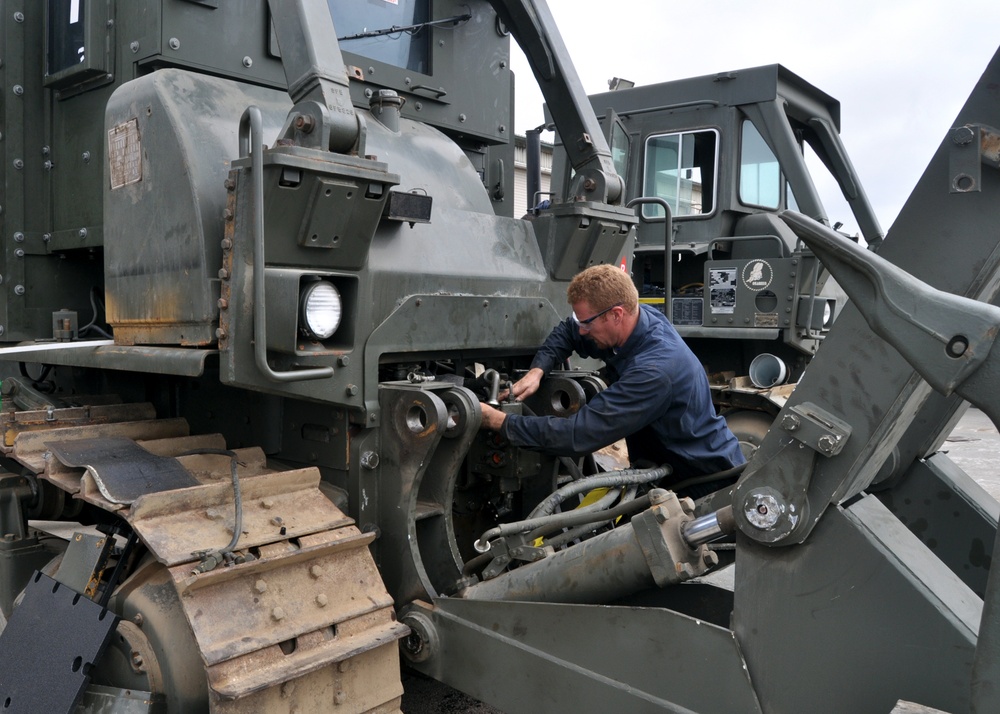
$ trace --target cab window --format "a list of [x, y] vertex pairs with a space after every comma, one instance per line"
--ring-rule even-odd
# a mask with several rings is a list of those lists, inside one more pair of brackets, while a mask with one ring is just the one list
[[751, 121], [743, 121], [741, 134], [739, 195], [741, 203], [764, 208], [775, 209], [779, 208], [782, 179], [779, 164], [774, 154]]
[[[711, 214], [714, 210], [715, 185], [718, 161], [718, 132], [709, 129], [652, 136], [647, 139], [645, 152], [643, 197], [660, 197], [670, 205], [673, 218], [679, 218]], [[664, 212], [661, 206], [654, 204], [644, 204], [641, 212], [645, 219], [664, 218]]]
[[429, 57], [429, 40], [431, 32], [429, 26], [417, 27], [429, 20], [429, 0], [395, 0], [391, 2], [343, 2], [339, 0], [326, 0], [335, 25], [342, 50], [422, 74], [430, 74]]

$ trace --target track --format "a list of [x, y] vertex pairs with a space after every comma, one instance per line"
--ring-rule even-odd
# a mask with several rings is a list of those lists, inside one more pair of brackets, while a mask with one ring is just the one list
[[[119, 535], [135, 534], [133, 551], [106, 549], [104, 557], [94, 556], [105, 539], [80, 533], [72, 538], [64, 554], [43, 567], [46, 574], [97, 601], [115, 577], [107, 606], [121, 619], [103, 656], [95, 662], [85, 704], [138, 693], [170, 710], [225, 712], [290, 711], [398, 712], [401, 693], [397, 641], [409, 631], [395, 620], [393, 605], [367, 547], [375, 535], [363, 532], [319, 490], [320, 475], [317, 469], [273, 470], [258, 447], [226, 453], [220, 434], [191, 436], [184, 419], [157, 419], [150, 404], [92, 404], [86, 406], [2, 413], [3, 453], [25, 467], [27, 481], [34, 483], [31, 516], [62, 520], [79, 513], [81, 502], [94, 508], [98, 521], [118, 526]], [[49, 654], [65, 646], [57, 641], [20, 644]], [[239, 516], [234, 498], [233, 461], [242, 501]], [[232, 548], [234, 524], [239, 522], [239, 536]], [[116, 557], [125, 566], [113, 576]]]

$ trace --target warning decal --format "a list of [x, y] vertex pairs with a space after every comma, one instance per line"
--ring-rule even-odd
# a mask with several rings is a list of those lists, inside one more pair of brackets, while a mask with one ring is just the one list
[[134, 118], [115, 126], [108, 132], [108, 155], [110, 174], [111, 188], [116, 189], [142, 180], [141, 147], [137, 119]]

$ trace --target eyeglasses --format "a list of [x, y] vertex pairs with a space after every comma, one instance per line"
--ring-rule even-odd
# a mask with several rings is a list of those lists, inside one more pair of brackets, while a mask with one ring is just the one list
[[584, 320], [580, 320], [574, 312], [572, 316], [574, 320], [578, 325], [578, 328], [588, 333], [592, 327], [592, 323], [598, 318], [617, 307], [621, 307], [621, 304], [616, 304], [607, 308]]

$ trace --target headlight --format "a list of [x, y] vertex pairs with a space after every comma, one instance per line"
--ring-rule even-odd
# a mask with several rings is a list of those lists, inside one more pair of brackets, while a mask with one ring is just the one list
[[825, 301], [823, 316], [823, 321], [822, 323], [824, 328], [829, 328], [832, 321], [833, 315], [833, 310], [834, 302], [830, 300]]
[[302, 289], [300, 301], [300, 326], [307, 335], [317, 340], [325, 340], [332, 336], [340, 325], [342, 314], [342, 300], [339, 292], [333, 284], [325, 281], [320, 281], [309, 284]]

